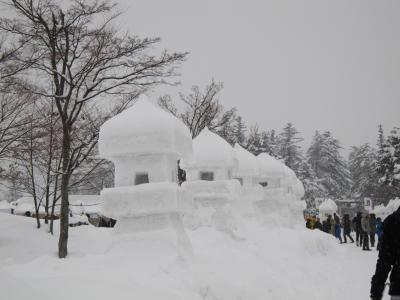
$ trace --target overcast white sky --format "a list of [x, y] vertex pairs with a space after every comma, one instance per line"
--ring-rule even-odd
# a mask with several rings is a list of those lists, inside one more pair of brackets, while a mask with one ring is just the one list
[[135, 33], [151, 36], [161, 36], [164, 46], [171, 50], [187, 50], [191, 52], [189, 59], [182, 68], [181, 86], [175, 89], [186, 91], [194, 84], [204, 85], [212, 78], [224, 82], [225, 86], [221, 100], [226, 107], [236, 106], [248, 123], [257, 123], [264, 129], [281, 128], [289, 121], [293, 122], [308, 142], [316, 129], [329, 130], [347, 147], [365, 142], [375, 143], [377, 124], [382, 123], [387, 131], [394, 126], [400, 126], [400, 1], [344, 0], [339, 1], [315, 0], [302, 1], [298, 0], [249, 0], [243, 1], [221, 0], [133, 0], [119, 0], [121, 7], [125, 13], [123, 22]]

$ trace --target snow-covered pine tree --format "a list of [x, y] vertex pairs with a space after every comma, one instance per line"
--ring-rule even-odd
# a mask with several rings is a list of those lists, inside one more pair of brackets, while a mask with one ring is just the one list
[[247, 138], [246, 147], [245, 147], [247, 150], [255, 155], [257, 155], [265, 151], [262, 146], [261, 134], [260, 134], [258, 125], [256, 124], [252, 126], [251, 125]]
[[382, 125], [378, 125], [378, 139], [377, 141], [378, 153], [382, 151], [383, 151], [383, 147], [385, 142], [384, 131], [383, 132], [383, 127]]
[[303, 184], [305, 191], [304, 197], [303, 197], [307, 204], [307, 208], [316, 208], [315, 198], [323, 196], [325, 191], [320, 181], [316, 176], [311, 166], [303, 156], [301, 160], [296, 167], [296, 174], [299, 179]]
[[349, 155], [349, 169], [351, 176], [352, 182], [351, 193], [352, 197], [357, 198], [361, 198], [368, 197], [375, 198], [378, 187], [378, 176], [376, 171], [377, 157], [377, 151], [367, 143], [357, 147], [353, 146], [351, 151]]
[[245, 146], [246, 136], [246, 131], [247, 129], [245, 124], [241, 116], [237, 116], [235, 120], [234, 129], [235, 142], [243, 146], [244, 144]]
[[379, 177], [379, 182], [384, 186], [388, 188], [388, 193], [390, 190], [391, 196], [398, 196], [400, 193], [400, 128], [395, 127], [390, 133], [387, 138], [383, 145], [382, 150], [378, 154], [378, 159], [377, 170]]
[[346, 197], [349, 192], [351, 183], [350, 174], [346, 163], [340, 152], [341, 147], [339, 141], [332, 137], [331, 133], [327, 131], [321, 134], [317, 131], [314, 136], [310, 147], [307, 152], [307, 158], [317, 177], [321, 182], [322, 185], [326, 192], [326, 196], [337, 198], [341, 198]]
[[299, 132], [293, 125], [292, 123], [288, 123], [283, 129], [283, 130], [279, 135], [279, 150], [278, 154], [284, 161], [287, 166], [295, 171], [296, 171], [296, 165], [298, 165], [301, 160], [301, 147], [297, 144], [304, 140], [298, 136]]

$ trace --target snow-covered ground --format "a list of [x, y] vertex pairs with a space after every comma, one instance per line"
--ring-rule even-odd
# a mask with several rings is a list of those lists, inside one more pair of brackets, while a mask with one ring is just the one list
[[70, 228], [69, 257], [59, 260], [56, 255], [57, 235], [53, 237], [46, 232], [46, 228], [35, 230], [35, 219], [0, 213], [0, 299], [14, 300], [37, 299], [65, 300], [110, 299], [121, 300], [125, 299], [200, 300], [224, 300], [307, 299], [342, 300], [369, 299], [369, 284], [377, 256], [377, 251], [364, 252], [353, 244], [339, 245], [334, 238], [318, 231], [310, 231], [302, 228], [288, 229], [265, 227], [250, 223], [243, 227], [242, 235], [247, 239], [235, 238], [211, 228], [202, 228], [187, 231], [194, 250], [194, 256], [183, 260], [177, 258], [174, 247], [159, 242], [158, 234], [114, 237], [111, 229], [88, 226]]

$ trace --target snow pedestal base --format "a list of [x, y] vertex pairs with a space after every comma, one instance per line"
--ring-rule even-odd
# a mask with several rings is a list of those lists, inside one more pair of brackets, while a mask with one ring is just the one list
[[185, 220], [188, 227], [193, 229], [204, 226], [213, 227], [218, 230], [232, 234], [236, 228], [236, 224], [232, 212], [232, 206], [235, 201], [237, 201], [240, 191], [240, 183], [236, 180], [212, 181], [191, 181], [183, 183], [182, 186], [193, 194], [195, 213]]
[[139, 240], [154, 243], [154, 239], [159, 239], [159, 242], [165, 243], [174, 247], [179, 255], [184, 258], [192, 255], [192, 249], [190, 241], [184, 229], [183, 222], [183, 214], [190, 212], [193, 206], [191, 195], [187, 190], [181, 188], [175, 183], [151, 183], [141, 185], [125, 187], [120, 187], [103, 190], [101, 194], [102, 206], [102, 214], [117, 220], [114, 231], [116, 238], [124, 236], [123, 239], [132, 242]]
[[255, 202], [260, 213], [260, 217], [263, 222], [264, 223], [269, 226], [284, 227], [292, 227], [297, 224], [302, 224], [303, 220], [303, 211], [305, 207], [305, 202], [296, 200], [290, 195], [284, 193], [283, 189], [279, 188], [274, 189], [265, 189], [264, 191], [263, 200]]
[[254, 185], [252, 186], [241, 186], [240, 193], [238, 199], [234, 204], [235, 208], [235, 215], [238, 215], [246, 219], [253, 218], [255, 217], [258, 209], [256, 204], [263, 199], [263, 188], [259, 185]]

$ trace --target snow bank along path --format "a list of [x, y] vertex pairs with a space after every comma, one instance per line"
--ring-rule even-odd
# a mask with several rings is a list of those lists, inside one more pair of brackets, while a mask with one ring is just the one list
[[[225, 300], [306, 299], [344, 300], [369, 299], [369, 284], [377, 255], [376, 251], [363, 252], [353, 244], [339, 245], [334, 238], [318, 231], [310, 231], [303, 228], [285, 229], [272, 229], [249, 223], [244, 228], [246, 239], [233, 239], [228, 235], [209, 228], [201, 228], [187, 231], [195, 250], [195, 255], [191, 260], [183, 261], [178, 260], [174, 249], [157, 241], [157, 233], [125, 240], [123, 236], [116, 240], [109, 229], [86, 226], [70, 228], [70, 253], [67, 259], [58, 259], [56, 255], [57, 234], [53, 237], [48, 235], [45, 228], [36, 231], [34, 219], [0, 213], [0, 299], [15, 300], [37, 299], [68, 300], [106, 299], [177, 300]], [[163, 247], [163, 257], [154, 256], [161, 251], [157, 247]], [[152, 249], [158, 249], [153, 254]]]

